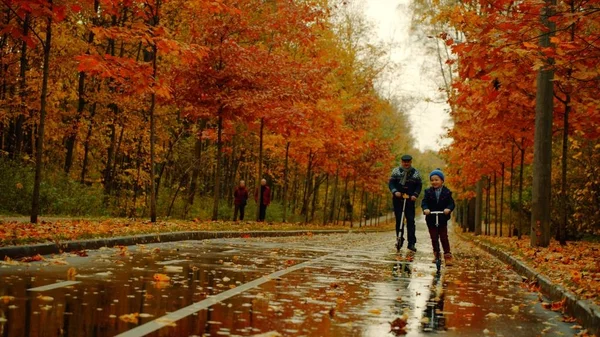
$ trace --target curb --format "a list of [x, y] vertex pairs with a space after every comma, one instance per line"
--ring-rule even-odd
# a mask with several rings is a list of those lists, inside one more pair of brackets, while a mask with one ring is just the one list
[[600, 336], [600, 306], [586, 300], [578, 299], [576, 295], [563, 287], [555, 284], [545, 275], [537, 272], [522, 262], [503, 251], [477, 240], [469, 240], [461, 234], [456, 233], [462, 240], [472, 242], [482, 249], [493, 255], [505, 263], [509, 265], [519, 274], [531, 280], [536, 280], [543, 294], [553, 301], [560, 301], [565, 300], [563, 307], [565, 313], [578, 319], [583, 327], [587, 329], [591, 333]]
[[132, 236], [97, 239], [68, 241], [61, 243], [50, 243], [19, 246], [9, 246], [0, 248], [0, 259], [11, 258], [11, 259], [37, 255], [37, 254], [44, 255], [58, 254], [65, 252], [80, 250], [88, 250], [97, 249], [102, 247], [129, 246], [139, 244], [143, 244], [178, 241], [189, 240], [202, 240], [222, 238], [263, 237], [278, 237], [307, 235], [309, 233], [323, 235], [329, 234], [350, 233], [350, 230], [293, 230], [291, 231], [248, 231], [244, 232], [230, 231], [195, 231], [149, 234]]

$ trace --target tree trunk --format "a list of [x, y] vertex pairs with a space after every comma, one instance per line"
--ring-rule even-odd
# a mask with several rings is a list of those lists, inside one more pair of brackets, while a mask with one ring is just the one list
[[285, 223], [287, 220], [287, 205], [288, 183], [288, 176], [289, 154], [289, 150], [291, 142], [288, 141], [286, 144], [285, 162], [284, 167], [284, 180], [283, 195], [282, 199], [283, 213], [283, 217], [282, 221]]
[[[569, 117], [571, 110], [571, 94], [566, 92], [565, 103], [564, 101], [565, 110], [563, 118], [563, 134], [562, 147], [561, 170], [561, 194], [562, 212], [561, 217], [563, 218], [559, 221], [557, 233], [557, 239], [561, 245], [566, 245], [566, 230], [568, 225], [569, 203], [569, 199], [567, 195], [568, 185], [567, 171], [568, 165], [568, 147], [569, 141], [568, 137], [569, 133]], [[575, 41], [575, 32], [576, 24], [571, 25], [570, 40]], [[575, 13], [576, 11], [574, 1], [570, 1], [571, 13]], [[569, 68], [568, 73], [570, 78], [572, 72]]]
[[312, 203], [310, 220], [311, 224], [314, 220], [314, 217], [317, 206], [318, 198], [318, 191], [322, 182], [322, 178], [321, 180], [320, 177], [315, 177], [315, 178]]
[[568, 185], [567, 175], [568, 145], [569, 121], [568, 121], [571, 108], [570, 104], [571, 100], [571, 95], [567, 93], [565, 103], [565, 111], [563, 120], [564, 126], [562, 144], [561, 173], [561, 193], [560, 197], [562, 206], [561, 215], [561, 220], [559, 223], [557, 233], [557, 239], [561, 245], [566, 245], [566, 229], [568, 224], [569, 204], [569, 199], [567, 195]]
[[505, 162], [501, 163], [501, 182], [500, 203], [500, 222], [499, 220], [500, 225], [499, 234], [501, 238], [503, 235], [503, 219], [504, 199], [504, 194], [505, 174], [505, 167], [504, 163]]
[[[157, 206], [156, 202], [157, 192], [156, 173], [155, 156], [155, 141], [156, 131], [155, 112], [156, 96], [154, 92], [152, 92], [151, 97], [149, 115], [150, 113], [150, 173], [151, 187], [150, 214], [151, 222], [155, 223], [157, 219]], [[153, 77], [156, 81], [156, 51], [157, 53], [156, 45], [153, 45]]]
[[327, 218], [327, 204], [328, 200], [329, 184], [329, 174], [327, 174], [326, 179], [326, 186], [324, 203], [323, 210], [323, 224], [327, 224], [328, 223]]
[[117, 140], [116, 131], [116, 116], [118, 108], [114, 103], [111, 107], [115, 115], [111, 123], [108, 127], [110, 132], [110, 142], [109, 147], [107, 151], [107, 160], [106, 165], [104, 171], [104, 190], [106, 195], [105, 202], [108, 203], [108, 197], [112, 191], [112, 170], [114, 154], [116, 146], [116, 138]]
[[485, 208], [486, 206], [485, 213], [485, 235], [490, 235], [490, 226], [491, 208], [490, 210], [491, 202], [490, 196], [491, 194], [491, 179], [488, 175], [488, 177], [486, 177], [487, 182], [486, 195], [486, 203]]
[[[31, 223], [37, 223], [40, 210], [40, 190], [43, 161], [43, 156], [44, 134], [46, 110], [48, 90], [49, 68], [49, 63], [52, 38], [52, 16], [48, 16], [46, 24], [46, 34], [45, 41], [43, 45], [43, 73], [41, 93], [40, 112], [40, 116], [38, 128], [38, 136], [36, 142], [36, 161], [34, 185], [32, 199], [32, 206], [30, 220]], [[49, 10], [52, 11], [53, 7], [53, 0], [48, 0]]]
[[308, 209], [309, 187], [311, 184], [311, 177], [312, 161], [313, 157], [312, 150], [309, 150], [309, 155], [307, 169], [307, 173], [305, 179], [306, 182], [304, 188], [304, 194], [302, 200], [303, 203], [300, 214], [305, 216], [308, 211]]
[[[65, 173], [69, 175], [73, 161], [73, 155], [75, 147], [78, 129], [79, 129], [79, 122], [83, 115], [86, 102], [85, 97], [85, 79], [86, 73], [82, 71], [78, 75], [78, 102], [76, 119], [73, 126], [73, 130], [70, 130], [71, 134], [67, 136], [66, 143], [66, 155], [64, 169]], [[87, 42], [89, 46], [93, 43], [95, 34], [94, 34], [93, 30], [89, 30]], [[94, 0], [94, 14], [98, 13], [100, 3], [99, 0]], [[92, 21], [94, 26], [96, 27], [97, 15], [94, 15]], [[85, 54], [89, 54], [89, 50]]]
[[[220, 181], [222, 161], [222, 127], [223, 119], [222, 114], [223, 110], [223, 106], [220, 106], [218, 110], [217, 133], [217, 148], [216, 163], [214, 175], [213, 198], [213, 205], [212, 220], [214, 221], [218, 220], [218, 216], [220, 193]], [[260, 160], [262, 160], [262, 119], [261, 121], [260, 150]], [[259, 173], [260, 175], [261, 166], [262, 162], [259, 162]]]
[[498, 236], [498, 208], [497, 189], [497, 174], [495, 170], [494, 173], [493, 183], [494, 193], [494, 236]]
[[[342, 198], [342, 202], [340, 204], [340, 208], [344, 208], [343, 216], [342, 225], [345, 226], [345, 222], [348, 214], [347, 213], [347, 209], [346, 205], [349, 201], [350, 198], [348, 194], [348, 185], [349, 177], [348, 175], [345, 179], [344, 186], [344, 190]], [[339, 217], [339, 211], [338, 213], [338, 219]]]
[[518, 207], [518, 231], [517, 235], [519, 240], [521, 239], [522, 235], [523, 224], [522, 207], [523, 181], [524, 161], [525, 151], [524, 144], [524, 140], [522, 137], [521, 142], [521, 154], [520, 163], [519, 184]]
[[356, 208], [355, 199], [356, 193], [357, 177], [355, 174], [354, 179], [353, 185], [352, 202], [352, 211], [350, 215], [350, 227], [352, 228], [353, 226], [354, 216]]
[[336, 170], [336, 174], [334, 182], [333, 192], [331, 204], [329, 219], [329, 222], [333, 222], [334, 220], [335, 213], [336, 207], [335, 207], [337, 199], [338, 190], [339, 172], [339, 165]]
[[461, 225], [462, 225], [463, 232], [468, 231], [468, 214], [469, 216], [468, 205], [469, 204], [468, 200], [464, 200], [462, 207]]
[[483, 191], [482, 193], [483, 185], [483, 180], [482, 178], [477, 182], [476, 189], [476, 195], [475, 218], [475, 235], [481, 235], [482, 210], [483, 202]]
[[[538, 71], [536, 97], [536, 108], [533, 169], [532, 200], [530, 243], [532, 247], [547, 247], [550, 243], [551, 186], [552, 158], [552, 136], [553, 102], [554, 93], [553, 88], [554, 71], [552, 67], [553, 60], [549, 59], [547, 64]], [[540, 47], [545, 48], [551, 47], [550, 37], [554, 35], [555, 25], [550, 19], [553, 14], [553, 9], [556, 4], [556, 0], [546, 0], [542, 12], [541, 21], [549, 31], [540, 37]]]
[[192, 175], [188, 197], [187, 204], [184, 214], [187, 218], [188, 210], [193, 206], [196, 192], [197, 192], [197, 188], [198, 178], [200, 171], [202, 156], [202, 136], [203, 126], [201, 126], [199, 134], [196, 137], [194, 149], [194, 159], [192, 171]]
[[259, 143], [259, 149], [258, 168], [257, 172], [256, 191], [258, 194], [258, 200], [256, 210], [256, 220], [258, 221], [260, 217], [260, 205], [261, 201], [260, 199], [261, 195], [260, 191], [261, 187], [261, 182], [263, 173], [262, 169], [263, 161], [263, 147], [264, 125], [264, 117], [260, 119]]
[[[19, 158], [22, 149], [24, 137], [24, 127], [25, 117], [27, 114], [27, 106], [25, 102], [27, 95], [27, 85], [26, 76], [28, 67], [27, 50], [27, 45], [26, 41], [23, 41], [21, 46], [20, 69], [20, 85], [19, 94], [21, 102], [20, 103], [20, 110], [15, 127], [15, 139], [14, 148], [12, 154], [12, 158]], [[26, 14], [23, 23], [23, 36], [28, 36], [30, 23], [30, 14]]]
[[513, 232], [513, 204], [512, 206], [513, 198], [514, 173], [515, 151], [515, 145], [513, 144], [511, 148], [511, 153], [510, 176], [509, 199], [509, 231], [508, 236], [512, 238]]
[[167, 213], [167, 217], [170, 217], [174, 204], [175, 201], [182, 187], [186, 184], [186, 180], [185, 175], [183, 175], [177, 189], [176, 190], [168, 208]]
[[85, 184], [85, 177], [87, 173], [89, 154], [91, 135], [92, 137], [93, 121], [93, 117], [94, 119], [97, 103], [94, 103], [90, 110], [90, 115], [87, 133], [84, 145], [84, 154], [82, 162], [82, 166], [80, 182], [81, 184]]

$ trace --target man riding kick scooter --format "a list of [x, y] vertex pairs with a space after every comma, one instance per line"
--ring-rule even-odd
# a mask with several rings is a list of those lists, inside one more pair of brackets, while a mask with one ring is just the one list
[[408, 249], [416, 253], [415, 218], [415, 202], [420, 194], [422, 189], [422, 181], [418, 170], [412, 167], [412, 158], [409, 154], [401, 157], [402, 165], [393, 169], [389, 182], [389, 188], [393, 196], [393, 200], [394, 212], [396, 220], [396, 234], [397, 240], [396, 247], [399, 251], [404, 241], [404, 231], [403, 220], [406, 219], [406, 224], [408, 240]]

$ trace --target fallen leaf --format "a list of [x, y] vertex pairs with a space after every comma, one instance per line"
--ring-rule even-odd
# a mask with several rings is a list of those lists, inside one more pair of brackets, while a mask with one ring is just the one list
[[157, 282], [166, 282], [170, 281], [171, 278], [164, 274], [156, 273], [153, 275], [153, 279]]
[[30, 262], [41, 261], [45, 259], [39, 254], [36, 255], [31, 257], [25, 257], [20, 260], [22, 262]]
[[138, 317], [139, 317], [139, 313], [132, 313], [130, 314], [126, 314], [119, 316], [119, 319], [125, 322], [130, 323], [137, 324], [139, 320]]
[[390, 322], [390, 332], [394, 333], [396, 335], [402, 335], [407, 333], [406, 329], [407, 323], [406, 317], [402, 316], [395, 319], [394, 321]]
[[43, 301], [45, 301], [49, 302], [54, 300], [54, 298], [49, 296], [39, 295], [38, 294], [37, 298]]
[[501, 316], [495, 313], [491, 312], [487, 314], [486, 317], [492, 319], [499, 318], [497, 317]]
[[4, 303], [5, 303], [5, 304], [10, 302], [16, 299], [15, 298], [14, 296], [10, 296], [4, 295], [5, 296], [0, 296], [0, 300]]
[[73, 267], [72, 267], [68, 269], [67, 274], [67, 280], [74, 280], [77, 274], [76, 269]]
[[381, 314], [381, 310], [379, 309], [373, 309], [369, 310], [369, 313], [376, 315], [380, 315]]
[[174, 273], [183, 272], [183, 267], [181, 266], [165, 266], [164, 269], [165, 272], [169, 272]]

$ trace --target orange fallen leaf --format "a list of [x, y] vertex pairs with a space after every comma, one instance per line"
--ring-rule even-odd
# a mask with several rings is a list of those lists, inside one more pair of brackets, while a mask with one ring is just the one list
[[407, 334], [406, 328], [407, 324], [405, 317], [399, 317], [394, 320], [394, 321], [390, 322], [391, 328], [390, 332], [394, 333], [396, 335], [402, 335]]
[[68, 269], [67, 274], [67, 280], [73, 281], [74, 280], [77, 273], [75, 268], [73, 267], [72, 267]]
[[132, 323], [137, 324], [139, 320], [138, 317], [139, 317], [139, 313], [133, 313], [129, 314], [126, 314], [119, 316], [119, 319], [123, 321], [128, 323]]
[[552, 303], [551, 308], [552, 311], [557, 311], [561, 310], [566, 302], [566, 298], [561, 301], [557, 301]]
[[49, 302], [54, 300], [54, 298], [50, 296], [39, 295], [38, 297], [37, 295], [37, 298], [43, 301]]
[[5, 303], [5, 304], [10, 302], [14, 300], [15, 298], [14, 296], [10, 296], [4, 295], [5, 296], [0, 296], [0, 300], [4, 303]]
[[153, 277], [153, 279], [157, 282], [166, 282], [170, 281], [171, 278], [167, 275], [159, 273], [155, 273]]
[[36, 255], [31, 257], [25, 257], [20, 260], [22, 262], [28, 262], [41, 261], [45, 259], [39, 254]]

